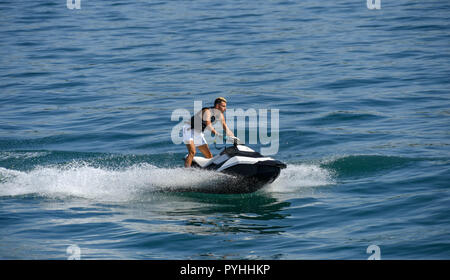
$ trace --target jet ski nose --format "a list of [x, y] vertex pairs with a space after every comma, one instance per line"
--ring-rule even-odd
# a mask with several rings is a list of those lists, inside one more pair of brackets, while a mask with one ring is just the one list
[[269, 166], [277, 167], [281, 169], [285, 169], [287, 166], [286, 164], [280, 161], [276, 160], [271, 159], [273, 160], [260, 161], [259, 164], [261, 164]]

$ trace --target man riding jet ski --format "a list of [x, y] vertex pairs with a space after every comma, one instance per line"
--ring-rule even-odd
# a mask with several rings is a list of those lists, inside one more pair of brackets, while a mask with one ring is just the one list
[[183, 126], [183, 141], [188, 151], [188, 155], [185, 160], [185, 167], [190, 167], [197, 148], [201, 151], [206, 158], [211, 158], [213, 157], [210, 151], [204, 135], [204, 130], [207, 129], [217, 136], [216, 137], [220, 135], [213, 126], [214, 123], [219, 122], [221, 123], [226, 136], [234, 137], [233, 133], [227, 126], [224, 115], [227, 105], [227, 100], [221, 96], [215, 99], [213, 107], [204, 107], [191, 118], [190, 122]]
[[[185, 167], [197, 167], [202, 169], [213, 170], [232, 175], [233, 177], [226, 184], [221, 183], [218, 187], [201, 189], [202, 192], [221, 193], [248, 193], [253, 192], [274, 181], [279, 176], [281, 168], [286, 168], [285, 164], [269, 157], [265, 157], [248, 147], [238, 144], [239, 140], [228, 128], [223, 114], [226, 109], [227, 101], [224, 97], [220, 97], [215, 100], [213, 107], [207, 107], [203, 108], [192, 117], [190, 123], [183, 127], [183, 140], [188, 150], [188, 153], [185, 158]], [[222, 136], [216, 131], [212, 125], [217, 121], [221, 122], [225, 134], [234, 140], [234, 145], [223, 149], [219, 155], [213, 157], [206, 142], [203, 131], [207, 128], [218, 137]], [[195, 156], [197, 147], [205, 157], [201, 157]]]

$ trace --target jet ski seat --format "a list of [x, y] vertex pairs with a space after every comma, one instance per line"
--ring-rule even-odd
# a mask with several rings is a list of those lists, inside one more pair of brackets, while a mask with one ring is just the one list
[[206, 167], [211, 160], [212, 159], [207, 158], [194, 156], [193, 161], [194, 161], [202, 168]]

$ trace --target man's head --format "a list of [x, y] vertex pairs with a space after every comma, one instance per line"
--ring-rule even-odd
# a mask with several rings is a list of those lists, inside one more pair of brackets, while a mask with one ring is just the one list
[[224, 113], [226, 109], [227, 101], [224, 97], [219, 97], [215, 99], [214, 104], [214, 108], [219, 110], [223, 113]]

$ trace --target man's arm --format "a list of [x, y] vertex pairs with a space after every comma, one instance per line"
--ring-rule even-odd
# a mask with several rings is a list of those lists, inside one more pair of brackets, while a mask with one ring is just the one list
[[226, 135], [231, 137], [235, 137], [234, 136], [233, 132], [229, 129], [225, 121], [225, 118], [222, 112], [221, 114], [221, 118], [223, 130], [224, 130]]
[[211, 118], [211, 114], [210, 110], [205, 110], [204, 114], [203, 119], [206, 120], [206, 128], [212, 132], [213, 133], [217, 135], [218, 134], [214, 127], [212, 125], [211, 120], [210, 122]]

